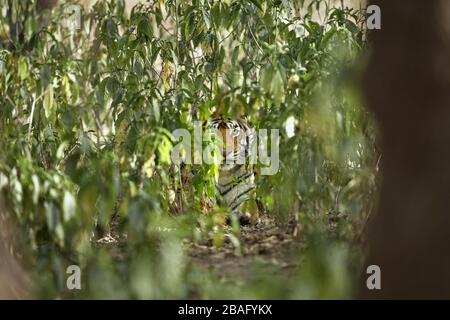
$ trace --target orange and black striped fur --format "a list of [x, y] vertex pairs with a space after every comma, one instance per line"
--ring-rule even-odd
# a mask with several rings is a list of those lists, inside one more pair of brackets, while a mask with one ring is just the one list
[[255, 130], [249, 126], [246, 117], [234, 120], [220, 116], [206, 122], [206, 128], [217, 130], [223, 143], [222, 154], [222, 162], [219, 171], [219, 177], [216, 186], [218, 196], [217, 199], [219, 204], [229, 209], [238, 216], [241, 223], [248, 223], [256, 216], [251, 212], [247, 212], [247, 209], [252, 209], [257, 207], [253, 204], [247, 205], [251, 201], [255, 202], [255, 175], [253, 165], [249, 163], [250, 150], [255, 134]]

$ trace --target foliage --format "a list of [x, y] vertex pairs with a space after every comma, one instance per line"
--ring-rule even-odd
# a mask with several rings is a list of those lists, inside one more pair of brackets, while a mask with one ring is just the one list
[[[358, 261], [353, 255], [355, 242], [372, 204], [376, 163], [370, 118], [362, 108], [351, 80], [357, 71], [356, 62], [365, 44], [361, 13], [352, 9], [331, 6], [325, 1], [295, 1], [286, 6], [285, 1], [263, 0], [247, 2], [240, 1], [172, 0], [139, 4], [127, 12], [124, 1], [98, 1], [88, 10], [83, 9], [81, 30], [70, 30], [65, 22], [69, 19], [65, 2], [48, 11], [40, 11], [35, 2], [1, 1], [0, 94], [0, 188], [8, 202], [8, 212], [17, 222], [25, 262], [35, 267], [36, 295], [48, 298], [164, 298], [269, 297], [347, 297], [352, 287], [342, 279], [354, 276]], [[175, 142], [170, 132], [178, 128], [193, 130], [193, 120], [207, 120], [215, 108], [232, 116], [245, 112], [257, 128], [281, 128], [280, 171], [274, 176], [258, 176], [258, 196], [269, 211], [283, 220], [294, 215], [307, 250], [298, 254], [307, 261], [294, 282], [282, 277], [255, 283], [250, 281], [240, 288], [218, 281], [215, 275], [201, 273], [190, 265], [182, 250], [182, 239], [199, 240], [212, 237], [218, 248], [226, 235], [236, 238], [240, 230], [217, 226], [219, 207], [209, 215], [201, 214], [204, 199], [215, 195], [214, 183], [218, 164], [201, 165], [189, 189], [182, 192], [183, 215], [173, 216], [171, 208], [175, 193], [183, 182], [179, 167], [170, 164], [170, 153]], [[127, 237], [122, 245], [126, 257], [118, 257], [111, 248], [95, 245], [96, 231], [107, 228], [114, 214], [120, 216], [118, 229]], [[70, 292], [65, 287], [65, 268], [72, 263], [82, 265], [85, 286], [81, 292]], [[21, 28], [22, 37], [11, 38], [11, 20]], [[323, 280], [334, 284], [326, 290]]]

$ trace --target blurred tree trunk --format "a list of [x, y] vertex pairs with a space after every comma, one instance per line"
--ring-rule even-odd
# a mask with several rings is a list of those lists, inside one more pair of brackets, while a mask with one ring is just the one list
[[30, 298], [29, 291], [30, 282], [22, 267], [12, 254], [12, 236], [14, 232], [11, 227], [10, 220], [7, 213], [5, 198], [0, 191], [0, 300], [19, 299]]
[[7, 247], [2, 243], [0, 246], [0, 300], [21, 299], [28, 297], [25, 275], [21, 267], [17, 261], [13, 258], [9, 251]]
[[371, 2], [381, 7], [381, 30], [371, 31], [372, 53], [366, 73], [365, 92], [369, 108], [374, 112], [379, 124], [382, 159], [381, 167], [382, 177], [379, 207], [371, 218], [368, 231], [368, 256], [365, 265], [378, 264], [381, 269], [381, 290], [367, 290], [366, 283], [367, 276], [364, 272], [360, 297], [365, 298], [450, 298], [450, 0], [414, 0], [402, 1], [380, 0]]

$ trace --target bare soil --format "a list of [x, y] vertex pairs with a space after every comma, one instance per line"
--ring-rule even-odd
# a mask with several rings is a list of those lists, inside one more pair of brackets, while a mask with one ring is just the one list
[[[297, 236], [296, 223], [293, 218], [283, 222], [278, 220], [273, 217], [266, 215], [256, 223], [241, 227], [239, 236], [240, 250], [227, 238], [222, 247], [216, 248], [211, 239], [199, 242], [189, 241], [184, 242], [185, 253], [189, 260], [188, 262], [194, 268], [211, 272], [220, 279], [224, 281], [238, 281], [254, 277], [254, 266], [257, 265], [278, 274], [282, 272], [286, 275], [297, 270], [299, 265], [298, 252], [303, 249], [303, 245]], [[126, 236], [120, 235], [113, 231], [109, 235], [98, 240], [98, 245], [109, 248], [119, 260], [126, 257]]]
[[257, 223], [245, 226], [242, 226], [239, 238], [241, 250], [237, 252], [236, 248], [231, 241], [226, 241], [224, 245], [218, 249], [213, 246], [212, 241], [205, 241], [204, 243], [186, 242], [186, 254], [190, 259], [192, 264], [199, 268], [203, 268], [212, 272], [224, 281], [231, 280], [247, 279], [254, 270], [253, 266], [257, 264], [275, 272], [284, 272], [295, 271], [298, 266], [298, 251], [302, 249], [302, 244], [296, 236], [295, 222], [291, 220], [286, 223], [278, 222], [272, 217], [265, 217]]

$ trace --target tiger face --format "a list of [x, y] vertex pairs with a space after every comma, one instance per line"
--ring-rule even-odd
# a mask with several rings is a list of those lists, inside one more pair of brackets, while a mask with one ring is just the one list
[[212, 120], [210, 126], [210, 128], [217, 130], [220, 139], [222, 143], [222, 169], [226, 169], [228, 165], [232, 165], [237, 162], [241, 164], [248, 153], [247, 150], [249, 147], [251, 130], [244, 119], [233, 120], [220, 117]]

